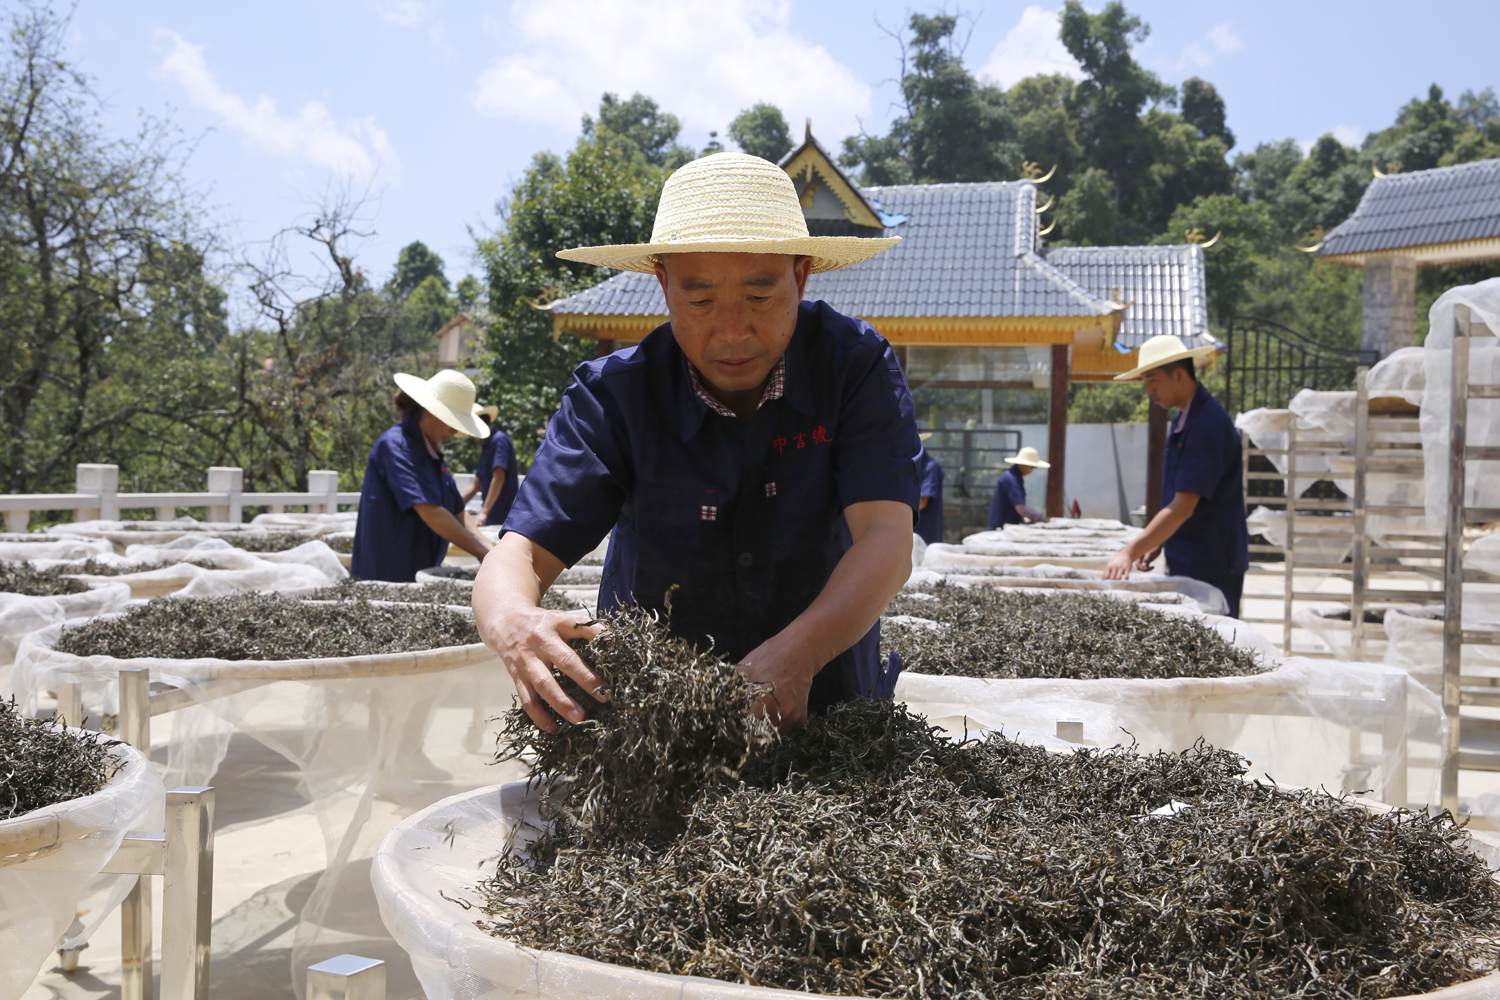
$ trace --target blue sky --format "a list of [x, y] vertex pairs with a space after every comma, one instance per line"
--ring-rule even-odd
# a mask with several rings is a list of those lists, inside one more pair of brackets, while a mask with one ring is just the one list
[[[362, 267], [383, 279], [402, 245], [419, 238], [445, 257], [452, 279], [471, 269], [469, 230], [495, 225], [494, 207], [538, 149], [566, 150], [602, 91], [644, 92], [684, 120], [684, 140], [696, 146], [757, 99], [778, 104], [797, 130], [808, 116], [826, 146], [859, 129], [881, 132], [894, 114], [898, 50], [883, 28], [897, 29], [915, 7], [905, 3], [790, 0], [470, 0], [265, 0], [252, 4], [172, 0], [78, 0], [69, 47], [107, 104], [106, 125], [121, 133], [133, 130], [141, 113], [170, 117], [195, 145], [187, 176], [232, 244], [261, 241], [305, 215], [330, 191], [366, 193], [372, 234], [359, 250]], [[1267, 0], [1249, 4], [1126, 0], [1152, 29], [1136, 58], [1174, 84], [1196, 74], [1212, 81], [1224, 97], [1240, 150], [1287, 137], [1307, 142], [1330, 130], [1349, 143], [1390, 123], [1398, 107], [1436, 81], [1453, 98], [1465, 89], [1500, 85], [1486, 41], [1500, 24], [1500, 7], [1491, 2], [1406, 3]], [[1057, 3], [969, 3], [967, 61], [976, 72], [1008, 84], [1030, 73], [1070, 68], [1056, 36]]]

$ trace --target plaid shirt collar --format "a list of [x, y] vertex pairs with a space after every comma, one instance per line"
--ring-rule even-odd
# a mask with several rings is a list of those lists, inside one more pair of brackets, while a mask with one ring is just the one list
[[[694, 395], [711, 410], [725, 417], [736, 418], [737, 414], [707, 392], [702, 382], [700, 375], [691, 362], [686, 362]], [[768, 382], [756, 409], [763, 407], [768, 402], [782, 398], [784, 392], [786, 359], [784, 353], [772, 371]]]

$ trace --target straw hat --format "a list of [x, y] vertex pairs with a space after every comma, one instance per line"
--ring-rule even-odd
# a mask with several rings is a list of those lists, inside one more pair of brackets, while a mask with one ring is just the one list
[[783, 169], [758, 156], [725, 152], [694, 160], [675, 171], [663, 185], [650, 244], [574, 248], [558, 252], [560, 258], [638, 272], [653, 273], [658, 253], [739, 252], [812, 256], [812, 272], [829, 271], [862, 262], [900, 242], [900, 238], [810, 237], [793, 181]]
[[483, 416], [492, 421], [498, 418], [499, 410], [498, 406], [493, 404], [481, 406], [476, 403], [473, 408], [473, 411], [476, 416]]
[[1021, 448], [1015, 456], [1004, 460], [1009, 465], [1020, 465], [1042, 469], [1050, 469], [1050, 463], [1042, 461], [1036, 449], [1030, 445]]
[[1217, 348], [1213, 345], [1197, 348], [1187, 348], [1179, 337], [1171, 335], [1156, 335], [1144, 342], [1140, 348], [1138, 358], [1139, 364], [1136, 368], [1114, 377], [1115, 381], [1137, 381], [1145, 372], [1175, 361], [1192, 358], [1198, 368], [1203, 366], [1202, 360], [1217, 352]]
[[405, 373], [394, 374], [394, 381], [401, 390], [424, 409], [455, 430], [475, 438], [484, 439], [490, 435], [490, 430], [474, 413], [476, 389], [471, 380], [460, 372], [452, 369], [444, 369], [426, 381]]

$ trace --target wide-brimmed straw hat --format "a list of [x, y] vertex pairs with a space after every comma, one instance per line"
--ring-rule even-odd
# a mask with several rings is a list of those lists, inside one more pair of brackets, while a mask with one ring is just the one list
[[484, 439], [490, 435], [490, 428], [474, 414], [476, 389], [471, 380], [460, 372], [452, 369], [444, 369], [426, 381], [406, 373], [396, 373], [393, 380], [402, 391], [424, 409], [455, 430], [475, 438]]
[[1196, 367], [1202, 367], [1205, 359], [1217, 352], [1215, 345], [1188, 349], [1181, 339], [1173, 335], [1156, 335], [1144, 342], [1139, 350], [1137, 367], [1114, 377], [1114, 381], [1131, 381], [1139, 379], [1147, 371], [1178, 360], [1193, 359]]
[[558, 252], [559, 258], [632, 271], [653, 273], [658, 255], [672, 253], [727, 252], [805, 255], [813, 258], [812, 272], [829, 271], [862, 262], [895, 245], [901, 238], [810, 237], [793, 181], [784, 170], [762, 158], [741, 153], [716, 153], [690, 162], [673, 173], [663, 186], [650, 243], [572, 248]]
[[499, 407], [493, 404], [481, 406], [476, 403], [473, 408], [473, 411], [476, 416], [482, 416], [488, 418], [491, 422], [498, 418], [499, 411]]
[[1009, 465], [1020, 465], [1042, 469], [1050, 469], [1050, 463], [1041, 460], [1039, 454], [1033, 446], [1026, 446], [1021, 448], [1015, 456], [1004, 460]]

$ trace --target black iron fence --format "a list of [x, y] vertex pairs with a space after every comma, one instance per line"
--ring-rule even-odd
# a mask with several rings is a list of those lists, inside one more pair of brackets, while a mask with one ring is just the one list
[[1322, 391], [1354, 389], [1356, 369], [1361, 365], [1372, 365], [1379, 360], [1379, 352], [1328, 345], [1283, 324], [1257, 317], [1232, 316], [1226, 328], [1227, 359], [1224, 370], [1225, 396], [1222, 402], [1231, 415], [1260, 407], [1285, 408], [1296, 393], [1304, 388]]

